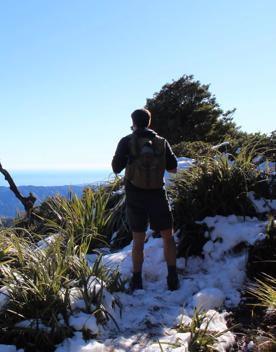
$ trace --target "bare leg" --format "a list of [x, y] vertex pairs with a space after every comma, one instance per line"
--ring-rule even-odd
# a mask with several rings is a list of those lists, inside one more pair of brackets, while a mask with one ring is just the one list
[[137, 273], [142, 271], [142, 267], [144, 258], [144, 254], [143, 249], [144, 251], [144, 246], [145, 236], [146, 236], [145, 232], [133, 232], [133, 243], [132, 252], [133, 272], [136, 273]]
[[168, 229], [160, 231], [163, 239], [164, 249], [164, 256], [168, 266], [176, 266], [176, 248], [173, 236], [173, 231], [170, 227], [170, 229]]

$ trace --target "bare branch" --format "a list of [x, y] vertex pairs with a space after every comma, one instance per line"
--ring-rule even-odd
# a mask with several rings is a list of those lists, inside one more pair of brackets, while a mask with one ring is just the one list
[[25, 197], [21, 194], [12, 178], [8, 171], [3, 168], [1, 162], [0, 164], [0, 172], [4, 175], [5, 179], [8, 183], [11, 190], [20, 201], [23, 205], [26, 212], [28, 216], [30, 216], [35, 202], [36, 201], [36, 197], [31, 193], [30, 192], [28, 197]]

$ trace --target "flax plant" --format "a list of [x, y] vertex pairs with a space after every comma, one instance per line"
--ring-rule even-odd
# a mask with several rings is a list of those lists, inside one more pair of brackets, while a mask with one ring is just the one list
[[107, 238], [103, 234], [105, 228], [110, 220], [112, 213], [110, 209], [108, 209], [108, 203], [112, 192], [106, 190], [103, 186], [96, 189], [88, 188], [84, 190], [81, 198], [74, 194], [71, 194], [69, 201], [65, 197], [57, 196], [48, 199], [47, 204], [49, 211], [49, 218], [45, 219], [41, 218], [42, 221], [45, 221], [46, 227], [53, 232], [61, 232], [65, 234], [74, 236], [76, 243], [81, 243], [87, 236], [90, 240], [90, 249], [100, 247], [107, 244]]
[[[256, 283], [251, 285], [248, 289], [248, 292], [254, 297], [259, 301], [253, 305], [258, 306], [271, 310], [276, 316], [276, 278], [266, 274], [263, 274], [263, 277], [260, 279], [256, 279]], [[275, 264], [276, 262], [274, 262], [274, 266]]]
[[[222, 155], [216, 159], [205, 158], [193, 167], [187, 170], [180, 171], [169, 189], [175, 202], [176, 217], [178, 221], [184, 216], [184, 223], [189, 219], [192, 221], [201, 219], [206, 216], [235, 214], [240, 215], [252, 215], [254, 211], [251, 201], [247, 198], [247, 193], [254, 188], [255, 183], [258, 182], [259, 173], [256, 169], [254, 165], [246, 160], [237, 162], [229, 162], [227, 157]], [[178, 210], [180, 213], [178, 217]]]
[[[5, 240], [6, 245], [10, 250], [9, 255], [13, 257], [13, 262], [0, 265], [2, 281], [8, 296], [8, 302], [0, 314], [0, 330], [6, 332], [0, 336], [0, 342], [22, 344], [26, 347], [26, 344], [35, 344], [35, 346], [45, 343], [45, 351], [52, 351], [54, 345], [72, 334], [73, 329], [69, 326], [69, 317], [72, 312], [72, 306], [71, 293], [73, 289], [77, 290], [85, 304], [85, 311], [101, 318], [97, 323], [104, 323], [108, 319], [114, 319], [105, 299], [109, 294], [108, 288], [121, 285], [120, 276], [103, 266], [100, 257], [92, 267], [87, 264], [86, 257], [90, 242], [88, 237], [78, 245], [72, 235], [66, 238], [62, 234], [55, 237], [53, 241], [40, 248], [29, 238], [22, 238], [10, 231], [6, 235], [2, 233], [0, 237], [1, 241]], [[91, 290], [91, 278], [99, 284], [99, 291]], [[118, 301], [114, 300], [114, 305], [119, 305]]]
[[220, 337], [229, 331], [229, 329], [224, 329], [226, 330], [220, 332], [211, 330], [210, 327], [211, 321], [212, 323], [213, 316], [209, 316], [204, 312], [195, 310], [190, 324], [186, 324], [182, 322], [176, 327], [177, 331], [181, 333], [189, 332], [191, 335], [189, 340], [188, 347], [190, 352], [208, 352], [217, 351], [216, 345], [219, 341], [219, 337]]
[[[231, 330], [227, 329], [223, 331], [218, 332], [210, 329], [210, 325], [214, 316], [208, 316], [204, 311], [195, 310], [192, 319], [190, 323], [186, 323], [182, 320], [176, 327], [177, 333], [189, 333], [190, 335], [188, 342], [188, 352], [211, 352], [218, 351], [217, 346], [219, 342], [219, 338]], [[159, 341], [158, 342], [159, 347], [162, 352], [164, 351], [162, 345], [166, 345], [175, 348], [180, 348], [187, 344], [187, 341], [183, 341], [178, 337], [174, 343], [170, 343]]]

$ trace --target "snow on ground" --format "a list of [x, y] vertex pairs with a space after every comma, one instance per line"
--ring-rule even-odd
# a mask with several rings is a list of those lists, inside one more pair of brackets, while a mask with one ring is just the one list
[[[143, 278], [144, 290], [138, 290], [131, 294], [121, 292], [116, 294], [122, 304], [123, 308], [121, 318], [118, 310], [113, 311], [114, 316], [120, 328], [119, 332], [114, 323], [110, 320], [106, 327], [99, 326], [97, 340], [84, 341], [80, 332], [76, 332], [73, 338], [67, 339], [57, 347], [56, 352], [114, 351], [115, 352], [130, 351], [155, 352], [160, 351], [159, 340], [164, 351], [188, 351], [188, 344], [191, 337], [190, 333], [178, 333], [175, 326], [181, 322], [186, 324], [190, 324], [195, 308], [207, 311], [207, 320], [201, 324], [203, 328], [209, 320], [209, 329], [224, 332], [219, 338], [217, 349], [222, 352], [234, 342], [235, 337], [227, 328], [226, 321], [227, 313], [225, 309], [229, 310], [240, 303], [240, 293], [246, 276], [247, 246], [251, 245], [264, 238], [266, 222], [261, 222], [254, 218], [243, 218], [232, 215], [227, 217], [220, 216], [208, 217], [202, 221], [212, 228], [206, 235], [209, 239], [203, 249], [202, 257], [178, 258], [177, 263], [180, 280], [180, 288], [176, 291], [168, 291], [166, 285], [166, 264], [163, 257], [163, 248], [162, 239], [152, 237], [149, 230], [148, 239], [145, 245], [145, 256], [143, 270]], [[110, 267], [119, 268], [123, 278], [127, 279], [131, 278], [131, 244], [117, 253], [108, 254], [103, 257], [104, 263]], [[86, 314], [81, 314], [71, 317], [70, 321], [77, 331], [85, 324], [86, 328], [96, 332], [95, 321]], [[170, 344], [177, 342], [181, 341], [181, 347], [173, 348]], [[243, 249], [233, 250], [239, 243], [244, 243]], [[88, 260], [92, 261], [96, 259], [92, 255]]]
[[254, 205], [257, 212], [260, 213], [269, 212], [272, 210], [276, 210], [276, 199], [272, 199], [256, 198], [254, 192], [249, 192], [248, 194], [248, 198], [251, 200]]
[[262, 162], [262, 163], [258, 165], [258, 169], [262, 171], [268, 171], [272, 173], [274, 172], [272, 171], [276, 171], [276, 163], [275, 161], [271, 162], [266, 161]]

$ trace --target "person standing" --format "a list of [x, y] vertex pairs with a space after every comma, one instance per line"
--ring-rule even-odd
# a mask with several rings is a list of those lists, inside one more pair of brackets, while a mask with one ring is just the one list
[[151, 112], [145, 109], [138, 109], [131, 114], [132, 122], [132, 128], [133, 133], [122, 138], [119, 142], [114, 156], [112, 160], [112, 168], [115, 174], [120, 173], [125, 168], [125, 178], [126, 208], [128, 221], [132, 232], [133, 240], [132, 254], [133, 274], [130, 285], [132, 290], [143, 289], [142, 274], [142, 268], [144, 257], [143, 251], [146, 232], [149, 222], [152, 229], [160, 232], [163, 239], [164, 251], [164, 256], [168, 266], [167, 284], [169, 290], [176, 290], [179, 285], [178, 276], [176, 270], [176, 248], [173, 236], [173, 219], [164, 184], [164, 176], [165, 170], [171, 173], [176, 173], [177, 169], [177, 160], [167, 140], [161, 137], [155, 132], [149, 128], [151, 123]]

